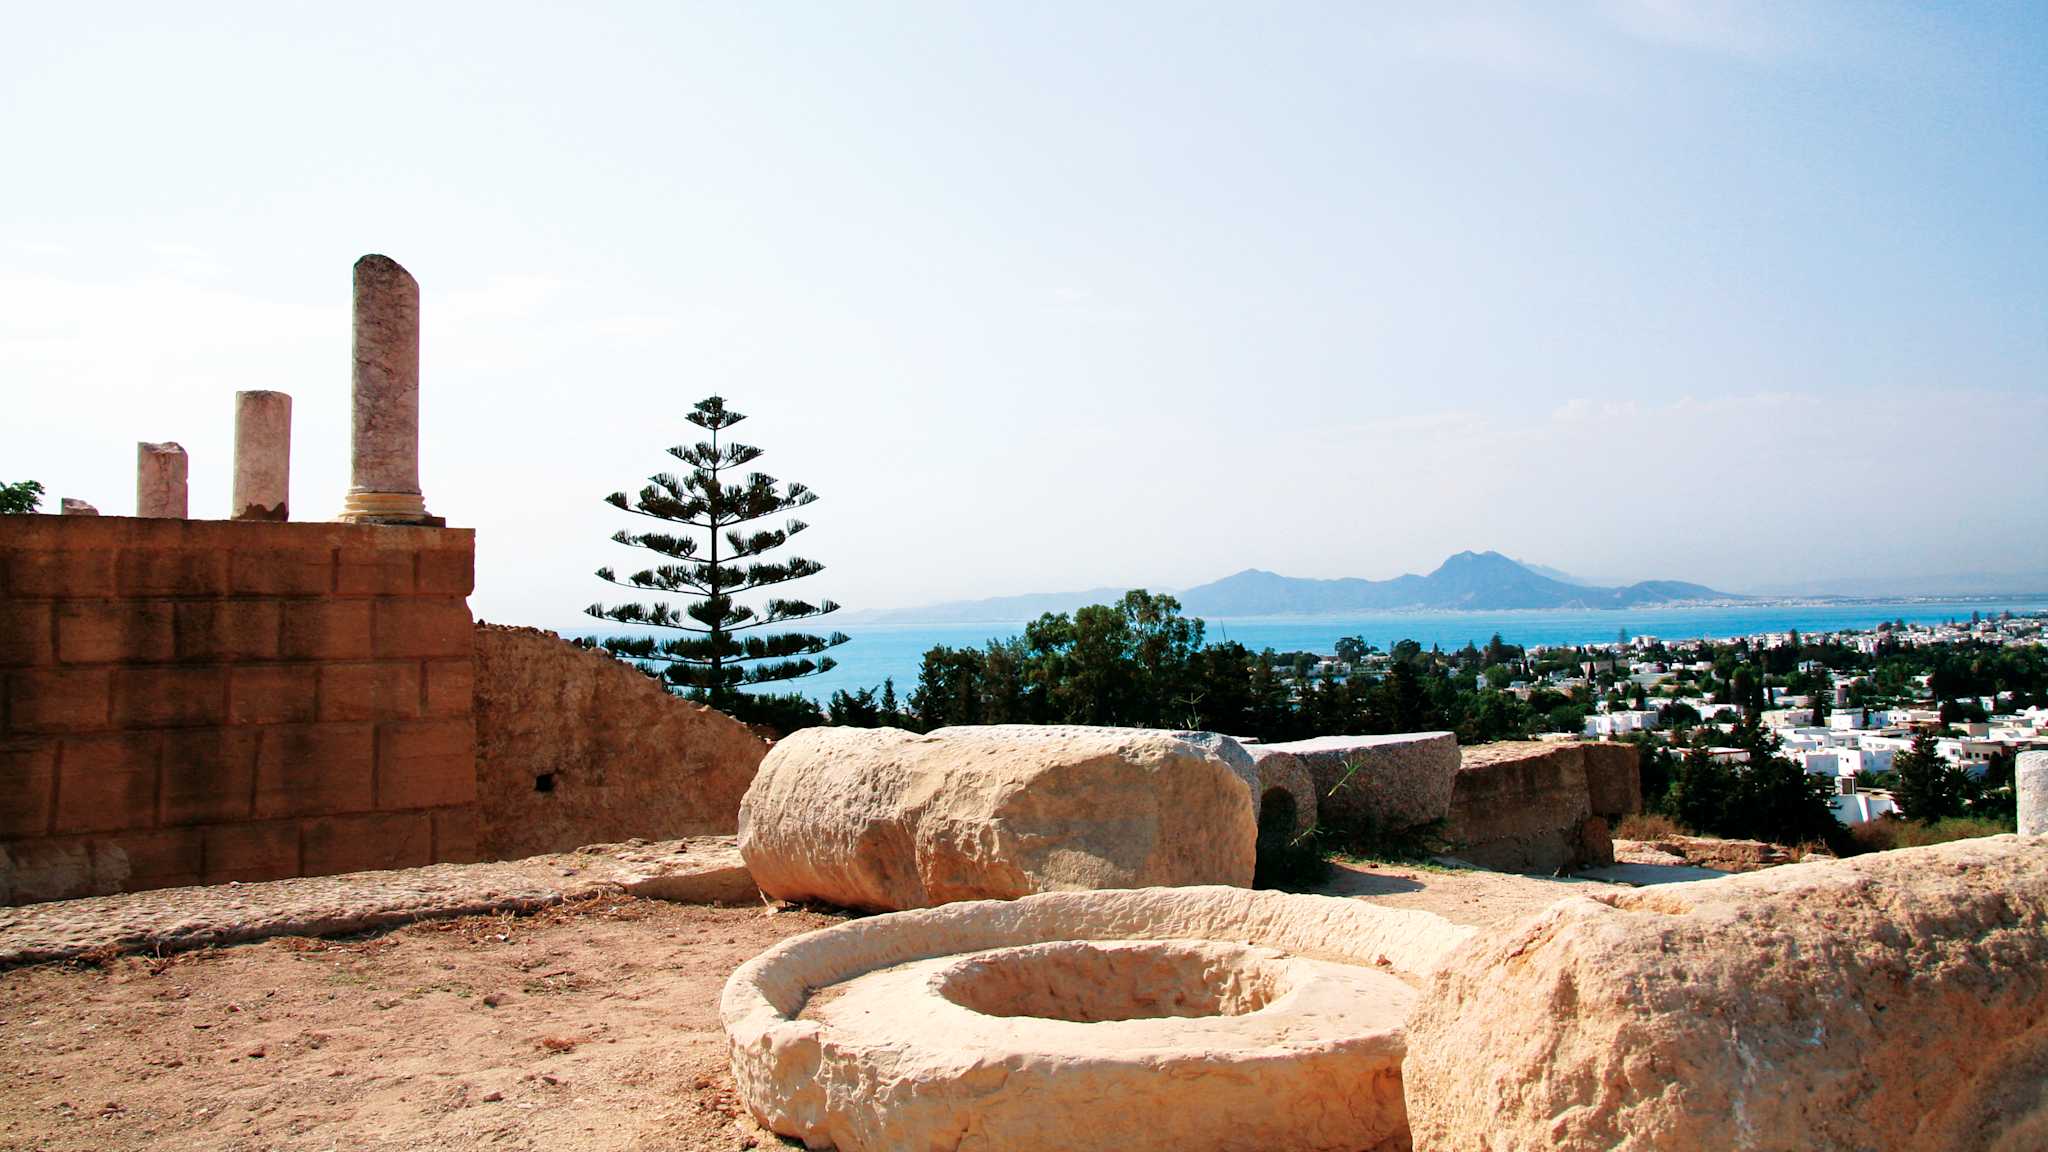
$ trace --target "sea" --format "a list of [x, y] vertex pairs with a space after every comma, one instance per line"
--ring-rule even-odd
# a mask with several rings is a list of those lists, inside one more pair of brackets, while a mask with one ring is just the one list
[[[1261, 616], [1205, 619], [1206, 641], [1234, 640], [1253, 650], [1332, 652], [1339, 637], [1356, 636], [1384, 650], [1403, 638], [1453, 651], [1469, 642], [1483, 647], [1496, 632], [1508, 643], [1525, 646], [1613, 642], [1619, 635], [1677, 640], [1701, 638], [1721, 639], [1788, 630], [1815, 632], [1867, 629], [1889, 619], [1931, 624], [2007, 611], [2017, 614], [2048, 612], [2048, 596], [2023, 598], [1699, 605], [1610, 610], [1415, 611], [1362, 614]], [[915, 687], [923, 654], [933, 646], [972, 647], [1021, 634], [1025, 621], [933, 625], [841, 626], [851, 639], [830, 652], [839, 664], [828, 672], [786, 684], [823, 702], [835, 691], [875, 687], [892, 678], [900, 698]]]

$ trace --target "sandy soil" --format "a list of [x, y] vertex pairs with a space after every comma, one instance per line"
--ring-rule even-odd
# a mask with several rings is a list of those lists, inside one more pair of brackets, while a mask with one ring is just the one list
[[708, 907], [604, 896], [525, 917], [482, 917], [418, 924], [365, 938], [322, 940], [288, 938], [159, 958], [125, 957], [97, 966], [50, 964], [0, 974], [0, 1148], [49, 1150], [204, 1149], [732, 1149], [768, 1143], [733, 1101], [715, 1004], [729, 971], [777, 940], [837, 922], [814, 912]]
[[[45, 964], [0, 974], [0, 1150], [508, 1149], [591, 1150], [733, 1149], [777, 1144], [745, 1116], [733, 1097], [715, 1005], [724, 980], [737, 965], [781, 939], [838, 921], [817, 912], [708, 907], [602, 895], [523, 916], [485, 916], [418, 924], [378, 934], [333, 940], [292, 937], [163, 957], [123, 957], [96, 964]], [[1610, 890], [1610, 885], [1459, 870], [1344, 863], [1323, 891], [1439, 913], [1459, 923], [1484, 924], [1533, 912], [1568, 893]]]

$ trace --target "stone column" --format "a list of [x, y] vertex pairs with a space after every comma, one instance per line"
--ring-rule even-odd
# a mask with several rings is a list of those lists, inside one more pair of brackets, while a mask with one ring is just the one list
[[71, 515], [96, 516], [101, 515], [96, 507], [83, 500], [70, 497], [62, 497], [60, 505], [60, 515]]
[[352, 482], [340, 520], [347, 522], [438, 525], [444, 522], [426, 513], [418, 479], [419, 293], [417, 282], [402, 266], [384, 255], [364, 255], [354, 266], [353, 350], [353, 433]]
[[2017, 816], [2018, 831], [2021, 836], [2048, 837], [2048, 751], [2029, 751], [2018, 755], [2016, 771]]
[[288, 521], [291, 397], [280, 391], [256, 390], [236, 392], [234, 471], [231, 516], [232, 520]]
[[154, 443], [138, 443], [137, 517], [187, 519], [188, 458], [185, 450], [176, 442]]

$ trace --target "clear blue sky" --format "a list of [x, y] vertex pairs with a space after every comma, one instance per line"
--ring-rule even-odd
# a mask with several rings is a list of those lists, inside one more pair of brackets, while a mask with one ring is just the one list
[[32, 476], [114, 514], [132, 511], [134, 442], [176, 438], [193, 451], [194, 515], [226, 514], [233, 390], [278, 387], [297, 397], [294, 513], [331, 517], [347, 484], [348, 266], [370, 250], [405, 262], [425, 288], [424, 485], [431, 510], [480, 530], [480, 615], [558, 625], [603, 591], [588, 571], [619, 559], [601, 496], [663, 466], [690, 401], [717, 390], [746, 412], [765, 467], [823, 492], [806, 545], [830, 570], [806, 588], [859, 607], [1098, 585], [1184, 586], [1253, 565], [1298, 575], [1386, 577], [1486, 547], [1600, 578], [1682, 577], [1733, 588], [1835, 575], [2048, 569], [2048, 5], [865, 4], [492, 5], [29, 6], [12, 11], [0, 50], [0, 377], [7, 393], [0, 480]]

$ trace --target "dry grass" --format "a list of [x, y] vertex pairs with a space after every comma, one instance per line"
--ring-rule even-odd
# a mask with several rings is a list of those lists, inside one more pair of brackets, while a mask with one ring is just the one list
[[1995, 821], [1965, 817], [1944, 819], [1931, 824], [1887, 817], [1880, 818], [1851, 826], [1850, 833], [1861, 851], [1881, 851], [1902, 848], [1921, 847], [1964, 839], [2000, 835], [2013, 831], [2010, 827]]
[[1613, 838], [1642, 841], [1655, 841], [1691, 834], [1681, 825], [1663, 814], [1647, 813], [1635, 813], [1624, 817], [1612, 832]]

